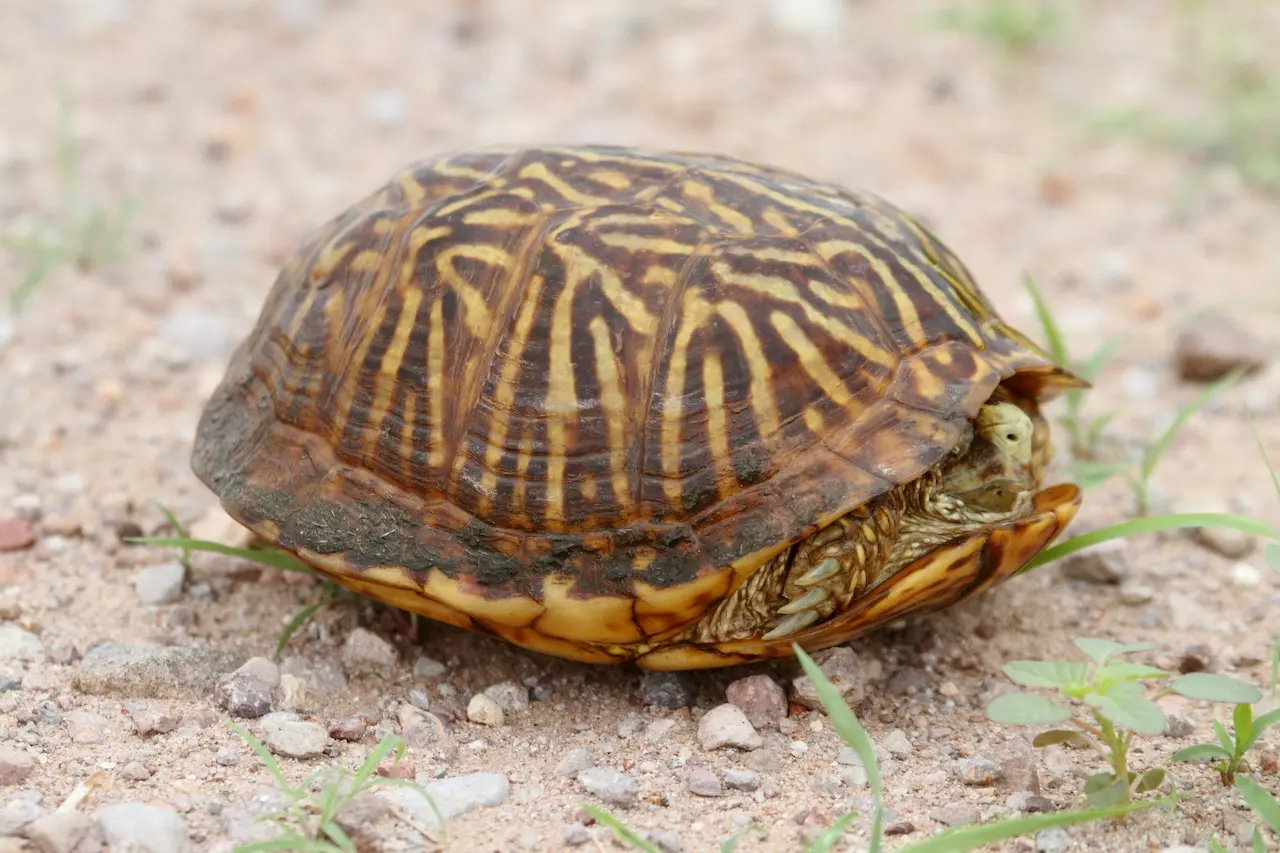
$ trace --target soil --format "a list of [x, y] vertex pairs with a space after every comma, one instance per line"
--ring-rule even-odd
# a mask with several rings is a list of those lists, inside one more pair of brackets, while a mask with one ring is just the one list
[[[82, 195], [110, 206], [133, 192], [141, 198], [119, 262], [83, 270], [67, 263], [52, 270], [20, 314], [0, 317], [0, 770], [0, 820], [14, 835], [37, 835], [11, 815], [67, 808], [92, 817], [116, 850], [130, 843], [101, 810], [115, 803], [148, 803], [178, 818], [178, 835], [147, 834], [148, 850], [228, 851], [254, 836], [253, 818], [277, 786], [220, 715], [218, 682], [252, 656], [280, 663], [284, 684], [260, 661], [271, 706], [358, 740], [329, 739], [320, 758], [278, 758], [292, 781], [335, 761], [357, 767], [383, 734], [417, 732], [403, 762], [423, 783], [486, 771], [506, 777], [448, 823], [451, 851], [616, 849], [579, 805], [602, 800], [556, 766], [577, 748], [636, 782], [636, 803], [608, 807], [669, 850], [706, 851], [747, 826], [739, 851], [792, 851], [868, 795], [824, 715], [794, 703], [787, 718], [761, 721], [759, 749], [703, 749], [697, 724], [735, 680], [763, 672], [793, 691], [794, 662], [664, 678], [550, 659], [430, 622], [415, 636], [388, 610], [351, 597], [325, 608], [276, 656], [283, 625], [319, 592], [312, 580], [206, 556], [174, 586], [175, 551], [123, 543], [124, 535], [171, 533], [157, 501], [200, 536], [240, 538], [188, 468], [195, 423], [236, 342], [249, 331], [279, 265], [308, 230], [367, 192], [402, 164], [439, 151], [493, 143], [585, 141], [718, 151], [872, 189], [922, 217], [962, 256], [1010, 323], [1039, 334], [1021, 276], [1032, 274], [1058, 313], [1072, 350], [1083, 357], [1113, 338], [1121, 344], [1089, 395], [1089, 413], [1113, 413], [1103, 451], [1132, 455], [1204, 386], [1178, 377], [1177, 334], [1212, 310], [1238, 324], [1226, 341], [1263, 366], [1196, 415], [1170, 447], [1155, 475], [1155, 504], [1230, 508], [1280, 526], [1280, 511], [1249, 426], [1280, 461], [1280, 367], [1276, 363], [1280, 207], [1232, 171], [1134, 137], [1100, 135], [1087, 121], [1100, 110], [1146, 103], [1194, 115], [1202, 106], [1179, 75], [1179, 4], [1079, 2], [1059, 41], [1023, 60], [1004, 61], [987, 43], [933, 24], [942, 2], [591, 2], [300, 0], [8, 0], [0, 11], [0, 225], [10, 235], [58, 213], [56, 127], [59, 86], [74, 98]], [[1257, 541], [1205, 543], [1182, 532], [1138, 537], [1095, 564], [1053, 564], [942, 613], [858, 639], [828, 667], [851, 666], [850, 700], [884, 755], [894, 848], [956, 823], [1080, 804], [1084, 777], [1102, 768], [1087, 750], [1030, 748], [1032, 732], [986, 721], [984, 704], [1009, 686], [1000, 665], [1017, 658], [1077, 658], [1073, 636], [1155, 643], [1135, 659], [1183, 670], [1205, 668], [1265, 686], [1272, 638], [1280, 633], [1280, 590]], [[1206, 767], [1180, 765], [1172, 773], [1189, 798], [1177, 808], [996, 845], [1001, 850], [1155, 850], [1217, 839], [1241, 850], [1256, 818]], [[1165, 699], [1190, 733], [1138, 739], [1133, 760], [1142, 768], [1211, 734], [1225, 706]], [[366, 850], [419, 850], [434, 843], [420, 822], [374, 811], [349, 821]], [[1119, 478], [1089, 491], [1077, 529], [1132, 517], [1133, 495]], [[499, 727], [467, 720], [473, 695], [490, 690], [508, 708]], [[973, 756], [1001, 765], [1003, 779], [968, 785], [956, 767]], [[1262, 738], [1260, 780], [1274, 792], [1276, 733]], [[0, 289], [11, 290], [26, 269], [20, 254], [3, 255]], [[866, 823], [855, 821], [835, 849], [865, 849]], [[755, 791], [723, 788], [744, 769], [755, 773]], [[266, 724], [251, 715], [238, 720], [260, 736]]]

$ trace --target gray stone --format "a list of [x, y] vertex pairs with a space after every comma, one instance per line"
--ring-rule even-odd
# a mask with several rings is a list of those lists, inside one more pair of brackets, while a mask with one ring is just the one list
[[348, 688], [348, 679], [337, 661], [325, 659], [313, 661], [297, 655], [283, 658], [280, 665], [281, 675], [291, 675], [302, 679], [310, 693], [324, 695], [336, 695], [345, 693]]
[[861, 766], [853, 766], [841, 771], [840, 778], [842, 784], [852, 788], [862, 788], [867, 786], [869, 781], [866, 769]]
[[630, 713], [618, 724], [617, 731], [619, 738], [627, 739], [635, 736], [644, 726], [644, 722], [642, 717], [637, 712]]
[[397, 721], [400, 726], [402, 738], [409, 747], [421, 747], [444, 738], [446, 732], [443, 721], [431, 713], [411, 705], [401, 705], [397, 712]]
[[271, 710], [276, 689], [279, 685], [281, 677], [279, 669], [273, 662], [261, 657], [254, 657], [245, 662], [241, 667], [229, 674], [218, 683], [216, 692], [218, 704], [233, 716], [244, 718], [258, 718]]
[[139, 803], [122, 803], [102, 807], [95, 812], [94, 816], [110, 849], [115, 850], [137, 850], [143, 853], [185, 853], [191, 849], [186, 823], [178, 813], [162, 806]]
[[512, 682], [502, 682], [488, 687], [483, 691], [484, 695], [495, 701], [505, 713], [513, 713], [527, 711], [530, 703], [528, 687]]
[[946, 826], [951, 827], [969, 825], [977, 823], [980, 818], [980, 813], [975, 806], [965, 803], [950, 803], [930, 812], [930, 817]]
[[476, 809], [499, 806], [507, 802], [510, 791], [510, 783], [505, 775], [489, 772], [479, 772], [466, 775], [444, 779], [426, 784], [425, 791], [431, 802], [427, 801], [420, 792], [411, 788], [398, 786], [378, 789], [378, 794], [405, 810], [427, 827], [439, 827], [436, 809], [446, 821]]
[[[75, 853], [76, 849], [92, 834], [100, 834], [98, 829], [90, 817], [80, 812], [71, 811], [51, 813], [28, 824], [23, 833], [40, 853]], [[93, 850], [98, 846], [91, 840], [86, 847]]]
[[290, 714], [276, 712], [263, 717], [261, 723], [263, 741], [274, 754], [300, 759], [308, 759], [321, 757], [328, 743], [328, 734], [325, 728], [313, 722], [299, 720]]
[[1029, 744], [1006, 757], [1000, 764], [1000, 773], [1003, 786], [1015, 792], [1025, 792], [1038, 797], [1041, 792], [1037, 766], [1037, 757]]
[[692, 692], [689, 685], [689, 679], [684, 673], [665, 671], [647, 671], [641, 677], [638, 693], [644, 705], [654, 705], [673, 710], [678, 708], [690, 706], [692, 702]]
[[746, 763], [751, 769], [761, 773], [771, 774], [781, 772], [783, 764], [780, 757], [773, 748], [762, 748], [749, 753], [746, 758]]
[[398, 658], [395, 648], [381, 637], [366, 629], [357, 627], [347, 637], [341, 651], [341, 657], [348, 671], [364, 669], [370, 666], [377, 667], [391, 667], [396, 665]]
[[76, 710], [66, 714], [66, 722], [69, 735], [73, 743], [82, 744], [100, 743], [105, 739], [108, 722], [106, 718], [99, 714], [85, 710]]
[[732, 768], [725, 771], [723, 780], [725, 787], [733, 790], [746, 791], [755, 791], [760, 785], [758, 774], [750, 770], [737, 768]]
[[1178, 739], [1189, 736], [1194, 733], [1195, 729], [1194, 723], [1184, 716], [1176, 714], [1166, 714], [1167, 725], [1164, 735], [1169, 738]]
[[698, 723], [698, 740], [704, 750], [713, 750], [728, 746], [750, 751], [758, 749], [763, 743], [761, 736], [751, 724], [742, 710], [731, 704], [725, 703], [706, 713]]
[[425, 655], [420, 655], [416, 661], [414, 667], [414, 673], [415, 677], [428, 678], [436, 678], [445, 675], [447, 671], [447, 667], [443, 663]]
[[1037, 832], [1035, 836], [1035, 848], [1038, 853], [1065, 853], [1070, 848], [1072, 841], [1070, 834], [1064, 829], [1060, 827], [1052, 827]]
[[1117, 585], [1132, 574], [1125, 543], [1117, 540], [1099, 544], [1065, 558], [1061, 562], [1060, 574], [1065, 578], [1103, 585]]
[[47, 814], [47, 810], [40, 803], [40, 794], [34, 791], [30, 791], [11, 797], [0, 804], [0, 837], [18, 835], [29, 824]]
[[202, 648], [160, 647], [139, 647], [105, 643], [89, 647], [73, 676], [73, 684], [78, 691], [93, 695], [112, 695], [130, 698], [170, 698], [187, 699], [207, 696], [214, 690], [219, 674], [233, 668], [236, 658], [231, 652]]
[[776, 724], [777, 720], [787, 717], [787, 700], [785, 690], [768, 675], [761, 673], [737, 680], [729, 684], [726, 690], [726, 700], [741, 709], [754, 727], [759, 728]]
[[0, 747], [0, 785], [9, 786], [20, 784], [30, 776], [34, 768], [35, 762], [32, 756], [24, 750], [3, 743]]
[[174, 731], [180, 723], [180, 717], [164, 707], [151, 705], [145, 702], [128, 702], [125, 707], [133, 722], [135, 731], [139, 736], [146, 737], [157, 733], [162, 734]]
[[985, 786], [994, 784], [1001, 779], [1002, 773], [1000, 765], [982, 756], [973, 756], [961, 760], [957, 767], [957, 775], [964, 784], [972, 786]]
[[[883, 673], [883, 666], [879, 660], [868, 655], [859, 656], [853, 649], [840, 646], [814, 658], [823, 674], [833, 685], [848, 705], [856, 705], [866, 697], [869, 684], [880, 679]], [[793, 679], [793, 698], [795, 702], [812, 710], [825, 710], [810, 679], [806, 675]]]
[[1194, 382], [1213, 382], [1238, 369], [1243, 369], [1248, 376], [1264, 368], [1269, 350], [1230, 316], [1209, 311], [1200, 315], [1180, 332], [1174, 341], [1174, 359], [1179, 378]]
[[676, 720], [667, 718], [650, 721], [645, 727], [645, 739], [650, 743], [658, 743], [664, 740], [676, 725]]
[[650, 843], [657, 847], [661, 853], [684, 853], [686, 848], [682, 839], [674, 833], [664, 829], [652, 829], [644, 831], [644, 835]]
[[607, 803], [625, 808], [633, 807], [638, 801], [638, 787], [634, 778], [626, 773], [612, 768], [602, 767], [591, 767], [580, 772], [577, 776], [577, 780], [587, 792]]
[[914, 747], [901, 729], [894, 729], [884, 739], [882, 745], [893, 756], [899, 758], [906, 757], [914, 753]]
[[329, 732], [331, 738], [352, 742], [360, 741], [367, 733], [367, 724], [361, 717], [354, 715], [343, 718], [332, 723]]
[[25, 660], [29, 661], [42, 659], [44, 653], [43, 646], [39, 638], [33, 633], [13, 624], [2, 624], [0, 628], [0, 660]]
[[162, 605], [180, 601], [186, 577], [186, 569], [181, 563], [171, 562], [142, 567], [135, 579], [135, 591], [140, 603], [144, 605]]
[[505, 714], [499, 703], [484, 693], [473, 695], [467, 707], [467, 718], [473, 722], [492, 727], [502, 727], [505, 723]]
[[136, 761], [129, 761], [120, 770], [120, 776], [126, 780], [135, 781], [144, 781], [152, 776], [152, 771], [140, 762]]
[[238, 750], [233, 746], [228, 745], [221, 747], [216, 751], [214, 760], [218, 765], [226, 767], [235, 766], [238, 762]]
[[713, 771], [704, 767], [692, 767], [687, 772], [685, 778], [687, 788], [690, 792], [700, 796], [711, 797], [719, 797], [723, 795], [723, 787], [720, 780]]
[[554, 775], [561, 777], [575, 777], [582, 771], [594, 766], [595, 762], [591, 752], [585, 748], [576, 748], [567, 754], [556, 766], [553, 771]]
[[591, 837], [585, 825], [578, 820], [566, 827], [563, 838], [565, 844], [569, 846], [580, 846], [587, 843]]

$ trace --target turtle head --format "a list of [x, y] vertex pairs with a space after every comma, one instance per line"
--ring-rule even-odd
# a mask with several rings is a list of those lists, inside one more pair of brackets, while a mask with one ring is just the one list
[[1021, 496], [1037, 488], [1036, 475], [1035, 423], [1029, 414], [1015, 403], [995, 400], [982, 406], [963, 439], [944, 465], [937, 491], [957, 497], [967, 506], [983, 512], [1011, 512]]

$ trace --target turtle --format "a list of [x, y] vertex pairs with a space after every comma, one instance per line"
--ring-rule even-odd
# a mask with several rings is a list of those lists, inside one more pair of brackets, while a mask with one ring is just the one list
[[356, 594], [555, 657], [590, 663], [631, 663], [648, 670], [691, 670], [765, 661], [845, 643], [876, 628], [948, 607], [1016, 574], [1072, 521], [1082, 501], [1073, 483], [1046, 484], [1053, 449], [1042, 404], [1087, 382], [1001, 318], [964, 264], [922, 221], [870, 191], [828, 183], [788, 169], [721, 154], [607, 145], [484, 146], [450, 151], [406, 165], [370, 193], [311, 232], [277, 273], [258, 317], [199, 416], [191, 467], [234, 520]]

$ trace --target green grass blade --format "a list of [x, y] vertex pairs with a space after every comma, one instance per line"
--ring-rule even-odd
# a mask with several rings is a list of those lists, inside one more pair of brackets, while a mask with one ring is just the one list
[[147, 544], [214, 553], [240, 558], [283, 571], [313, 573], [311, 568], [296, 558], [285, 552], [277, 550], [264, 550], [232, 547], [217, 542], [179, 537], [129, 537], [125, 541], [134, 544]]
[[294, 614], [282, 630], [276, 645], [277, 656], [284, 649], [302, 626], [318, 611], [332, 602], [332, 597], [324, 596], [319, 600], [302, 608]]
[[1252, 747], [1265, 730], [1280, 720], [1280, 707], [1264, 714], [1254, 720], [1251, 725], [1250, 736], [1244, 746], [1240, 751], [1242, 754]]
[[321, 832], [332, 842], [333, 846], [345, 853], [356, 853], [356, 846], [344, 830], [337, 823], [329, 822], [321, 825]]
[[589, 803], [582, 803], [581, 807], [599, 823], [612, 831], [617, 839], [629, 844], [646, 853], [663, 853], [658, 847], [608, 812]]
[[1199, 744], [1176, 751], [1166, 760], [1170, 763], [1177, 763], [1193, 761], [1204, 759], [1230, 759], [1231, 755], [1219, 746], [1215, 744]]
[[1280, 832], [1280, 804], [1268, 791], [1252, 778], [1245, 776], [1237, 776], [1236, 784], [1246, 802], [1266, 823], [1273, 832]]
[[1037, 317], [1042, 328], [1045, 339], [1046, 348], [1056, 362], [1065, 367], [1069, 365], [1070, 357], [1064, 338], [1048, 304], [1030, 275], [1023, 275], [1023, 282], [1033, 301]]
[[813, 660], [798, 644], [792, 643], [793, 649], [805, 673], [810, 679], [827, 713], [832, 726], [841, 737], [859, 756], [868, 779], [872, 802], [869, 853], [879, 853], [883, 842], [883, 785], [872, 741], [850, 708]]
[[965, 826], [947, 830], [926, 840], [898, 848], [898, 853], [961, 853], [981, 848], [999, 841], [1020, 837], [1046, 828], [1066, 826], [1113, 818], [1162, 805], [1172, 805], [1174, 798], [1170, 797], [1096, 809], [1074, 810], [1034, 815], [977, 825]]
[[1156, 441], [1149, 446], [1144, 453], [1141, 465], [1142, 480], [1149, 480], [1160, 459], [1189, 419], [1214, 397], [1239, 381], [1246, 372], [1242, 369], [1237, 369], [1202, 389], [1191, 401], [1178, 411], [1173, 420]]
[[266, 840], [253, 843], [235, 848], [233, 853], [334, 853], [335, 848], [327, 843], [307, 840], [296, 834], [291, 833]]
[[830, 853], [847, 828], [856, 818], [858, 813], [850, 811], [842, 815], [805, 849], [805, 853]]
[[1271, 464], [1266, 450], [1251, 413], [1248, 417], [1249, 423], [1260, 453], [1271, 479], [1273, 487], [1276, 493], [1278, 498], [1280, 498], [1280, 478], [1275, 469]]
[[366, 782], [373, 774], [389, 754], [395, 752], [395, 764], [400, 761], [405, 751], [405, 743], [400, 739], [394, 736], [388, 736], [380, 741], [352, 777], [352, 788], [357, 791], [363, 788]]
[[1134, 519], [1089, 532], [1058, 543], [1042, 551], [1019, 572], [1026, 572], [1085, 549], [1108, 541], [1168, 530], [1217, 526], [1237, 530], [1272, 539], [1280, 539], [1280, 533], [1264, 523], [1236, 515], [1216, 513], [1182, 513]]
[[288, 793], [292, 791], [287, 779], [272, 754], [265, 745], [246, 729], [226, 718], [226, 723], [257, 755], [282, 791]]

